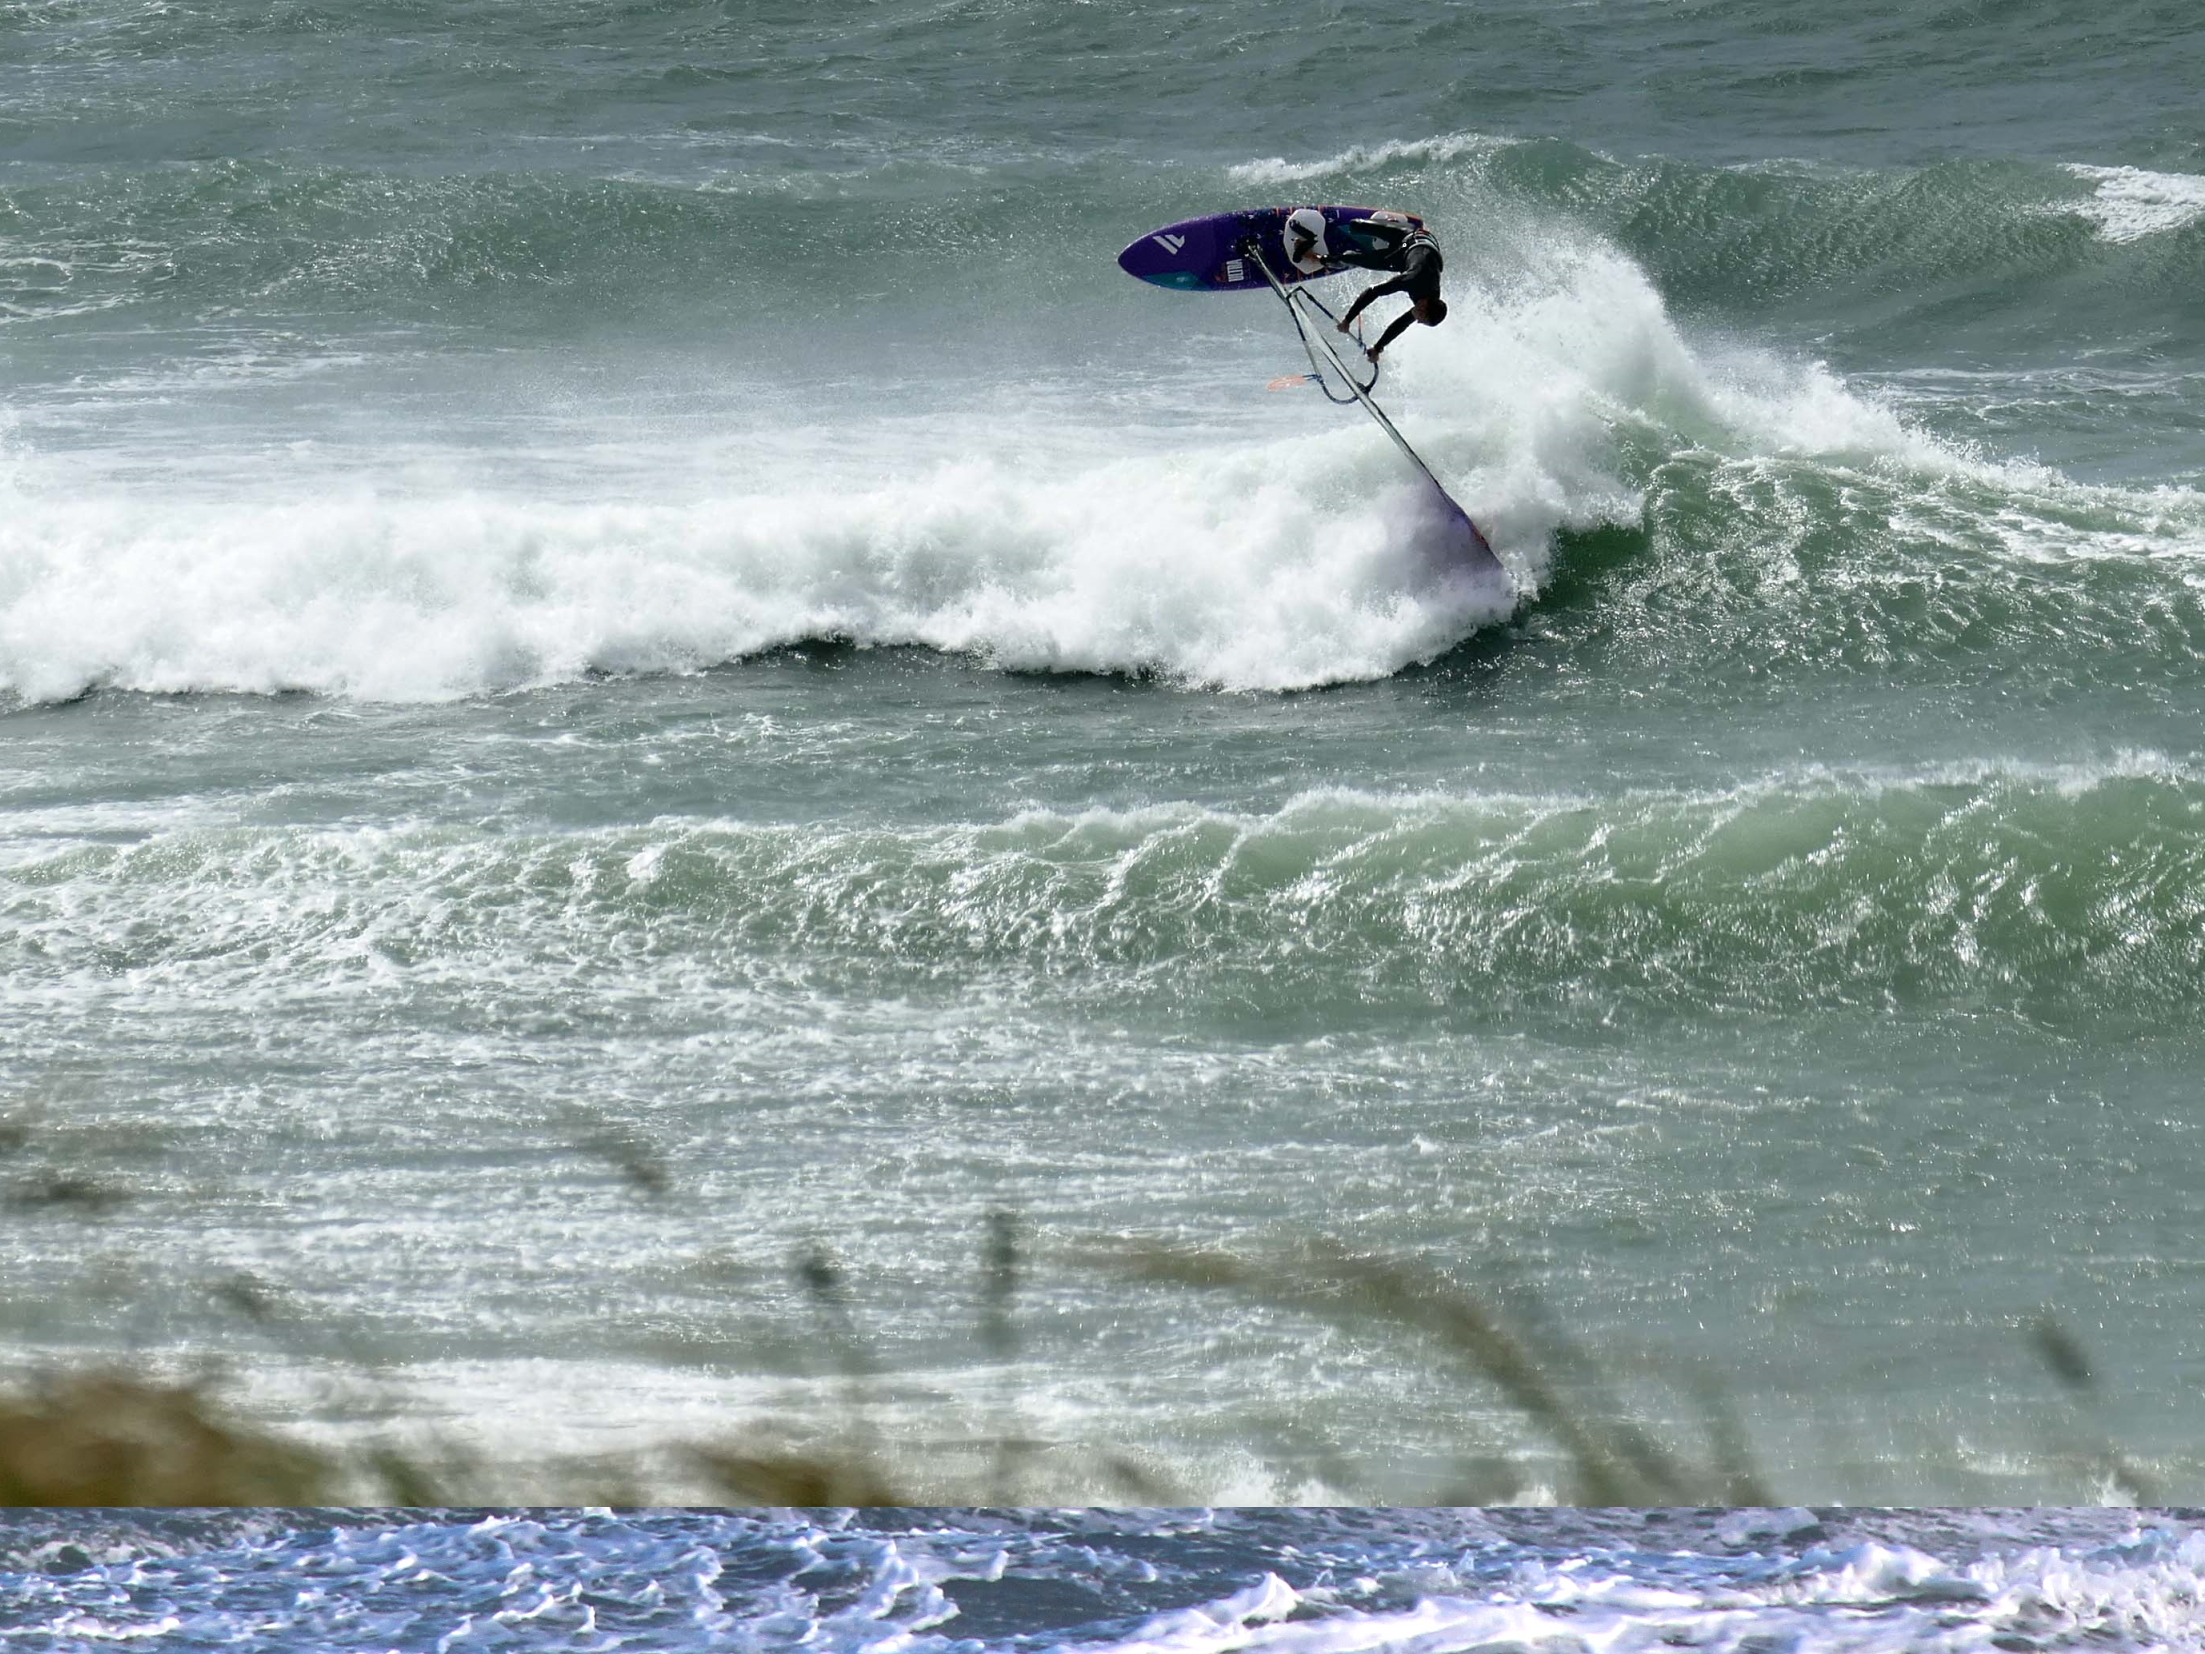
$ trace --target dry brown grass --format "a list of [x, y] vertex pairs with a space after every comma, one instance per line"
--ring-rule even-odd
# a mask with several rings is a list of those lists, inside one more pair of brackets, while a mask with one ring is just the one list
[[316, 1453], [223, 1416], [203, 1387], [162, 1383], [119, 1372], [101, 1372], [47, 1380], [21, 1393], [0, 1397], [0, 1503], [19, 1506], [258, 1506], [314, 1504], [327, 1500], [335, 1484], [335, 1465]]
[[749, 1454], [727, 1446], [697, 1445], [687, 1450], [692, 1466], [734, 1505], [803, 1507], [902, 1506], [931, 1502], [903, 1496], [892, 1486], [883, 1470], [860, 1456], [843, 1457], [834, 1452]]

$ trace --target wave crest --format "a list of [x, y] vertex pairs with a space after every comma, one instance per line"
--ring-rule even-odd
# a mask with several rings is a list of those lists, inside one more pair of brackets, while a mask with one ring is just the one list
[[[1601, 1017], [1796, 1013], [1829, 1008], [2010, 1013], [2046, 1023], [2192, 1014], [2205, 1000], [2205, 860], [2196, 833], [2205, 783], [2193, 768], [2145, 753], [2091, 769], [1975, 768], [1899, 775], [1807, 771], [1721, 792], [1548, 797], [1307, 793], [1268, 814], [1185, 806], [1024, 814], [995, 824], [823, 827], [676, 822], [552, 837], [440, 830], [182, 832], [128, 850], [81, 847], [0, 874], [10, 954], [27, 992], [58, 975], [116, 973], [218, 993], [230, 969], [249, 990], [277, 963], [298, 987], [464, 980], [493, 958], [515, 994], [557, 994], [577, 957], [630, 957], [639, 935], [666, 969], [751, 979], [826, 958], [897, 993], [1004, 970], [1079, 997], [1152, 1000], [1170, 1014], [1294, 1015], [1320, 1005], [1329, 1019], [1596, 1008]], [[424, 892], [415, 907], [393, 908], [390, 892]]]

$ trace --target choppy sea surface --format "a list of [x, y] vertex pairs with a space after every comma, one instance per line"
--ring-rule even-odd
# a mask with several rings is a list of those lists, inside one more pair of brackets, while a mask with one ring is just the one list
[[1818, 1511], [1796, 1508], [1728, 1511], [1296, 1511], [615, 1513], [611, 1511], [117, 1515], [91, 1525], [20, 1516], [0, 1525], [0, 1607], [11, 1641], [57, 1652], [146, 1645], [391, 1652], [550, 1645], [579, 1650], [804, 1650], [971, 1654], [992, 1650], [1181, 1654], [1243, 1650], [1338, 1654], [1377, 1649], [1503, 1654], [1659, 1651], [2016, 1651], [2084, 1647], [2117, 1653], [2197, 1646], [2205, 1543], [2194, 1512]]
[[[1773, 1499], [1895, 1503], [2200, 1497], [2205, 1348], [2198, 1092], [2205, 1008], [2205, 31], [2190, 4], [1421, 3], [1102, 6], [1019, 0], [261, 4], [3, 0], [0, 39], [0, 1070], [5, 1346], [21, 1366], [229, 1361], [253, 1416], [328, 1442], [363, 1428], [329, 1375], [370, 1368], [443, 1438], [518, 1462], [726, 1435], [765, 1415], [893, 1444], [919, 1497], [1124, 1498], [1111, 1455], [1141, 1454], [1143, 1497], [1217, 1501], [1568, 1498], [1579, 1489], [1551, 1419], [1416, 1333], [1294, 1299], [1132, 1279], [1122, 1245], [1392, 1259], [1514, 1323], [1659, 1440], [1750, 1466]], [[1495, 542], [1522, 594], [1503, 616], [1420, 574], [1386, 529], [1401, 460], [1357, 413], [1263, 387], [1299, 357], [1267, 297], [1163, 293], [1113, 267], [1127, 240], [1192, 212], [1314, 200], [1405, 206], [1440, 231], [1454, 317], [1395, 346], [1387, 406]], [[1916, 1535], [1902, 1559], [1693, 1563], [1676, 1590], [1799, 1605], [1988, 1554]], [[2192, 1539], [2113, 1526], [2033, 1570], [2193, 1570]], [[928, 1481], [971, 1441], [1028, 1441], [1017, 1485]], [[1324, 1643], [1331, 1610], [1259, 1628], [1152, 1633]], [[1017, 1269], [988, 1265], [989, 1212], [1015, 1215]], [[847, 1541], [757, 1528], [772, 1556]]]

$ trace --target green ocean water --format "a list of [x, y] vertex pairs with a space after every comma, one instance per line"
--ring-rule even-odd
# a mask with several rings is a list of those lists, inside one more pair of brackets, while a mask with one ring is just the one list
[[[857, 6], [0, 4], [0, 1075], [10, 1119], [9, 1326], [24, 1362], [238, 1352], [216, 1285], [247, 1271], [301, 1313], [251, 1364], [254, 1404], [318, 1431], [351, 1428], [315, 1377], [338, 1345], [388, 1363], [423, 1410], [493, 1453], [691, 1435], [764, 1410], [818, 1417], [843, 1392], [788, 1259], [816, 1243], [842, 1259], [889, 1437], [938, 1441], [996, 1427], [1009, 1382], [1062, 1498], [1118, 1497], [1096, 1455], [1131, 1446], [1193, 1500], [1567, 1494], [1551, 1442], [1414, 1344], [1293, 1313], [1135, 1285], [1091, 1260], [1109, 1236], [1258, 1250], [1320, 1237], [1431, 1268], [1598, 1353], [1636, 1412], [1689, 1437], [1701, 1375], [1731, 1399], [1778, 1495], [1845, 1502], [2099, 1497], [2111, 1441], [2168, 1498], [2204, 1484], [2195, 1102], [2205, 984], [2204, 140], [2195, 115], [2205, 33], [2176, 5], [1874, 7], [1839, 21], [1793, 3], [1100, 7], [1003, 0]], [[1386, 404], [1509, 563], [1521, 598], [1497, 615], [1396, 543], [1400, 458], [1358, 415], [1262, 387], [1299, 357], [1269, 300], [1144, 288], [1112, 261], [1143, 230], [1200, 211], [1316, 200], [1402, 205], [1440, 231], [1453, 317], [1395, 347]], [[1032, 1242], [1015, 1378], [973, 1336], [984, 1213], [1010, 1209]], [[2048, 1312], [2092, 1355], [2098, 1387], [2079, 1404], [2031, 1349]], [[645, 1145], [664, 1188], [640, 1189], [608, 1142]]]

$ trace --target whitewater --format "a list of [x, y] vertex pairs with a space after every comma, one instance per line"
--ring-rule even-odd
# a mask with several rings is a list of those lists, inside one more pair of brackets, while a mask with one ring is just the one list
[[1365, 1649], [1666, 1648], [1956, 1651], [2088, 1645], [2124, 1651], [2192, 1645], [2202, 1541], [2187, 1520], [2150, 1514], [1856, 1512], [1794, 1508], [1708, 1512], [1450, 1513], [1161, 1511], [1113, 1515], [944, 1511], [871, 1515], [555, 1512], [166, 1518], [150, 1513], [6, 1535], [26, 1563], [16, 1611], [55, 1649], [106, 1647], [118, 1638], [196, 1636], [247, 1647], [409, 1647], [553, 1637], [573, 1648], [1077, 1649], [1091, 1654], [1252, 1648], [1342, 1654]]

